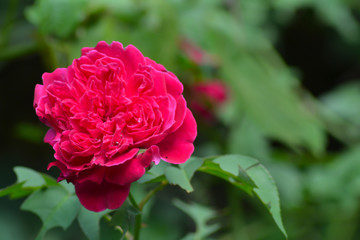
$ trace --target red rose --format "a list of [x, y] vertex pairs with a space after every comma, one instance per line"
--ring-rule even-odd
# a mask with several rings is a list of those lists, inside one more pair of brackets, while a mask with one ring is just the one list
[[228, 96], [227, 90], [225, 86], [221, 81], [215, 79], [207, 82], [202, 82], [196, 83], [191, 86], [191, 96], [189, 104], [194, 113], [202, 117], [205, 121], [210, 122], [214, 121], [215, 117], [213, 113], [214, 108], [216, 108], [227, 100]]
[[227, 99], [227, 92], [226, 88], [224, 84], [218, 80], [217, 81], [216, 79], [209, 82], [203, 82], [194, 84], [193, 89], [196, 94], [200, 94], [205, 96], [212, 102], [217, 104], [222, 103]]
[[49, 168], [56, 165], [61, 171], [58, 181], [65, 179], [75, 185], [76, 193], [84, 207], [93, 211], [101, 211], [107, 208], [114, 209], [120, 207], [129, 194], [130, 184], [141, 177], [151, 162], [157, 163], [162, 159], [167, 162], [177, 164], [185, 162], [190, 156], [194, 149], [193, 142], [197, 134], [196, 123], [190, 111], [182, 94], [183, 86], [174, 74], [168, 71], [161, 65], [146, 57], [135, 47], [130, 45], [125, 48], [118, 42], [114, 42], [110, 45], [102, 41], [94, 48], [83, 48], [81, 57], [77, 59], [67, 68], [58, 68], [53, 73], [43, 73], [43, 85], [36, 85], [34, 103], [34, 107], [40, 120], [50, 127], [44, 141], [52, 145], [55, 151], [55, 161], [49, 164]]

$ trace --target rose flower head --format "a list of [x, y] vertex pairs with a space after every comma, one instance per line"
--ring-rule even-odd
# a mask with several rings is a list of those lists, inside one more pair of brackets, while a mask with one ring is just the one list
[[34, 106], [36, 113], [40, 120], [50, 128], [43, 140], [55, 149], [55, 161], [50, 163], [48, 168], [55, 166], [60, 169], [60, 175], [57, 181], [66, 180], [74, 184], [77, 196], [84, 207], [93, 211], [99, 211], [119, 208], [126, 199], [129, 193], [131, 183], [141, 178], [152, 162], [158, 164], [161, 159], [169, 163], [178, 164], [183, 163], [189, 159], [194, 149], [193, 143], [197, 134], [197, 125], [191, 112], [187, 107], [186, 102], [182, 94], [183, 86], [174, 74], [168, 71], [161, 65], [146, 57], [135, 47], [130, 45], [125, 48], [118, 42], [114, 42], [110, 45], [101, 40], [95, 48], [83, 47], [81, 57], [77, 59], [67, 68], [59, 68], [51, 73], [43, 73], [43, 84], [38, 84], [35, 89]]
[[213, 122], [215, 119], [214, 110], [222, 105], [228, 98], [228, 92], [226, 87], [224, 83], [217, 79], [213, 79], [206, 82], [200, 82], [193, 84], [190, 88], [190, 98], [189, 105], [195, 114], [200, 117], [204, 120], [209, 123]]

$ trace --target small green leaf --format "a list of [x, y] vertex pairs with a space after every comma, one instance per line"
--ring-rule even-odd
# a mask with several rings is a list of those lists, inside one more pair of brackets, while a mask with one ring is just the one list
[[199, 169], [201, 171], [218, 177], [221, 178], [242, 189], [249, 194], [252, 195], [252, 189], [256, 186], [245, 172], [244, 174], [244, 170], [236, 166], [235, 170], [238, 169], [238, 175], [235, 175], [230, 172], [228, 172], [220, 167], [219, 164], [213, 162], [212, 159], [207, 159], [204, 163]]
[[46, 232], [50, 229], [54, 227], [59, 226], [65, 229], [70, 226], [73, 221], [77, 215], [80, 207], [80, 203], [75, 195], [71, 194], [64, 188], [60, 186], [51, 186], [47, 188], [35, 191], [32, 195], [25, 200], [21, 206], [21, 210], [26, 210], [34, 213], [39, 216], [43, 223], [43, 225], [39, 233], [36, 238], [39, 240], [43, 238]]
[[201, 167], [204, 161], [205, 160], [196, 157], [192, 157], [184, 163], [179, 165], [181, 169], [183, 169], [185, 171], [186, 175], [189, 179], [190, 180], [195, 172]]
[[147, 183], [160, 182], [164, 180], [165, 180], [164, 173], [165, 175], [165, 170], [170, 164], [164, 161], [159, 161], [161, 162], [157, 165], [152, 166], [152, 168], [148, 171], [147, 171], [145, 175], [136, 182], [143, 183]]
[[70, 194], [75, 194], [75, 190], [74, 185], [65, 181], [61, 181], [59, 184]]
[[46, 185], [50, 186], [51, 185], [57, 185], [58, 183], [55, 179], [50, 176], [46, 174], [41, 174], [44, 179], [46, 183]]
[[55, 185], [57, 184], [56, 180], [45, 174], [39, 173], [29, 168], [19, 166], [14, 168], [15, 173], [17, 177], [16, 183], [10, 186], [0, 190], [0, 197], [8, 195], [12, 199], [20, 198], [26, 196], [30, 194], [36, 190], [43, 187], [47, 185]]
[[0, 190], [0, 197], [7, 196], [5, 195], [10, 195], [10, 198], [13, 199], [20, 198], [29, 194], [34, 190], [32, 189], [25, 189], [21, 186], [25, 183], [17, 183]]
[[170, 166], [165, 169], [165, 176], [167, 180], [168, 180], [170, 184], [177, 185], [179, 186], [188, 192], [192, 192], [193, 190], [192, 186], [190, 182], [193, 175], [196, 170], [200, 168], [203, 163], [203, 160], [198, 158], [193, 157], [183, 164], [179, 164], [179, 168], [174, 166]]
[[174, 166], [171, 166], [167, 168], [165, 172], [166, 179], [168, 180], [170, 184], [177, 185], [179, 186], [188, 192], [192, 192], [193, 190], [193, 189], [190, 183], [190, 180], [183, 169], [178, 168]]

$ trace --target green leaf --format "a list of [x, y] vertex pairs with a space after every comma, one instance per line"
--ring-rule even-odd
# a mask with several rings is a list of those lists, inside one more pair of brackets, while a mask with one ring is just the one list
[[80, 207], [80, 209], [79, 214], [77, 219], [80, 227], [89, 240], [99, 240], [100, 238], [100, 220], [103, 216], [109, 212], [110, 212], [110, 210], [106, 210], [101, 212], [93, 212], [88, 210], [83, 207]]
[[46, 174], [42, 174], [42, 176], [44, 179], [46, 183], [46, 185], [50, 186], [51, 185], [55, 185], [59, 184], [55, 179], [50, 176]]
[[220, 229], [220, 224], [213, 224], [211, 225], [207, 224], [208, 221], [215, 218], [217, 213], [213, 210], [209, 208], [196, 203], [188, 204], [181, 201], [177, 199], [176, 198], [173, 202], [174, 205], [183, 211], [191, 217], [194, 221], [196, 225], [196, 229], [195, 233], [192, 233], [184, 237], [183, 240], [188, 239], [198, 240], [205, 239], [211, 234]]
[[37, 0], [34, 5], [25, 10], [25, 14], [29, 21], [34, 24], [38, 26], [41, 32], [47, 34], [52, 34], [59, 37], [65, 38], [69, 36], [75, 30], [78, 25], [85, 17], [85, 9], [87, 2], [84, 0], [78, 0], [74, 1], [70, 0]]
[[164, 161], [159, 161], [161, 162], [157, 165], [152, 166], [152, 168], [148, 171], [146, 172], [144, 176], [140, 178], [137, 182], [142, 183], [147, 183], [160, 182], [164, 180], [165, 180], [164, 173], [165, 175], [165, 169], [170, 166], [170, 164]]
[[[252, 189], [256, 186], [249, 177], [244, 170], [240, 167], [236, 166], [234, 170], [230, 170], [230, 172], [227, 171], [223, 169], [216, 163], [212, 161], [214, 159], [207, 159], [204, 163], [198, 170], [218, 177], [223, 179], [236, 186], [242, 189], [249, 194], [252, 195]], [[237, 170], [239, 170], [235, 174], [231, 173]]]
[[[291, 82], [291, 77], [285, 73], [284, 67], [278, 67], [268, 61], [272, 59], [265, 59], [260, 55], [256, 53], [249, 54], [238, 52], [243, 57], [236, 59], [232, 59], [228, 56], [224, 56], [224, 61], [230, 61], [224, 64], [223, 73], [224, 79], [226, 79], [236, 94], [238, 102], [238, 108], [243, 108], [249, 116], [266, 135], [282, 141], [292, 147], [303, 146], [307, 147], [315, 154], [322, 154], [324, 147], [325, 139], [323, 130], [319, 121], [307, 110], [293, 90], [294, 86], [290, 84], [279, 81], [279, 79], [286, 79], [286, 81]], [[270, 51], [269, 55], [274, 53]]]
[[280, 199], [276, 185], [270, 173], [256, 159], [245, 156], [237, 155], [225, 155], [218, 157], [205, 160], [204, 165], [199, 170], [219, 177], [224, 179], [248, 192], [254, 191], [259, 198], [267, 208], [272, 216], [275, 222], [284, 235], [287, 237], [287, 234], [282, 222], [280, 206]]
[[37, 172], [29, 168], [18, 166], [20, 167], [14, 167], [14, 171], [17, 177], [17, 182], [24, 182], [23, 188], [24, 187], [40, 187], [46, 184], [45, 180], [40, 173]]
[[54, 227], [59, 226], [65, 229], [70, 226], [73, 221], [77, 215], [80, 208], [80, 204], [76, 196], [70, 193], [64, 188], [61, 186], [51, 186], [47, 188], [35, 191], [32, 195], [25, 200], [21, 206], [21, 210], [26, 210], [34, 213], [39, 216], [43, 223], [43, 225], [39, 233], [36, 238], [39, 240], [43, 238], [46, 232], [50, 229]]
[[30, 194], [34, 191], [33, 188], [29, 188], [25, 189], [21, 186], [25, 183], [17, 183], [0, 190], [0, 197], [7, 196], [5, 195], [10, 195], [10, 198], [13, 199], [20, 198], [22, 197]]
[[193, 190], [189, 179], [186, 174], [184, 170], [174, 166], [171, 166], [167, 168], [165, 172], [166, 179], [168, 180], [170, 184], [179, 186], [188, 192], [192, 192]]
[[202, 165], [204, 161], [203, 159], [195, 157], [192, 157], [184, 163], [179, 165], [180, 168], [183, 169], [186, 174], [187, 178], [188, 177], [190, 181], [193, 175]]
[[14, 170], [17, 177], [16, 183], [10, 186], [0, 190], [0, 197], [8, 195], [12, 199], [20, 198], [26, 196], [30, 194], [36, 190], [47, 185], [55, 185], [58, 183], [54, 179], [47, 175], [39, 173], [29, 168], [18, 166], [20, 167], [14, 167]]
[[179, 168], [174, 166], [170, 166], [165, 169], [165, 176], [167, 180], [168, 180], [170, 184], [177, 185], [179, 186], [188, 192], [192, 192], [194, 190], [193, 189], [190, 182], [193, 175], [196, 170], [203, 164], [203, 160], [195, 157], [190, 159], [185, 163], [179, 165]]

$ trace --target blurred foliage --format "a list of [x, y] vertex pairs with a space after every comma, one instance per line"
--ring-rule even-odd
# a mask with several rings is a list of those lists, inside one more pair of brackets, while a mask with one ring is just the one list
[[[199, 103], [202, 110], [194, 109], [199, 129], [195, 155], [201, 157], [212, 155], [235, 154], [246, 155], [260, 160], [274, 178], [279, 189], [284, 224], [290, 239], [330, 240], [337, 239], [347, 240], [360, 238], [359, 190], [360, 156], [360, 2], [353, 0], [164, 0], [6, 0], [0, 2], [0, 64], [2, 125], [0, 158], [3, 165], [0, 171], [2, 195], [9, 195], [15, 198], [34, 193], [23, 204], [23, 209], [29, 209], [29, 205], [43, 203], [39, 209], [44, 210], [52, 196], [41, 192], [46, 183], [51, 191], [63, 193], [63, 198], [70, 199], [69, 188], [50, 186], [53, 180], [42, 173], [35, 178], [39, 181], [23, 183], [24, 179], [39, 174], [28, 169], [16, 168], [17, 183], [3, 190], [16, 180], [11, 169], [18, 164], [44, 172], [53, 152], [40, 140], [46, 130], [38, 121], [31, 107], [34, 85], [41, 82], [41, 73], [68, 66], [74, 58], [78, 58], [82, 47], [95, 46], [98, 41], [120, 41], [125, 45], [132, 44], [177, 75], [184, 85], [188, 103]], [[146, 174], [138, 183], [163, 181], [167, 174], [169, 179], [191, 193], [168, 186], [145, 206], [143, 220], [144, 224], [143, 239], [267, 239], [284, 239], [261, 202], [244, 194], [236, 186], [239, 175], [242, 183], [248, 181], [250, 192], [258, 185], [251, 174], [232, 174], [233, 167], [216, 165], [217, 169], [229, 169], [221, 178], [235, 177], [233, 184], [205, 174], [210, 163], [205, 160], [203, 166], [179, 166], [159, 165]], [[132, 220], [137, 213], [124, 207], [122, 212], [110, 218], [76, 209], [68, 211], [79, 219], [65, 231], [55, 228], [47, 233], [43, 239], [87, 239], [100, 234], [101, 239], [121, 238], [122, 234], [115, 226], [124, 218]], [[37, 229], [28, 226], [35, 222], [40, 229], [40, 219], [17, 210], [22, 202], [16, 201], [11, 202], [1, 198], [0, 239], [24, 239], [35, 238]], [[225, 102], [214, 104], [205, 96], [199, 97], [193, 87], [198, 83], [210, 83], [219, 80], [226, 86], [228, 96]], [[135, 184], [132, 188], [135, 199], [142, 199], [148, 190], [144, 184]], [[46, 228], [57, 226], [66, 228], [44, 213], [38, 212], [41, 220], [47, 222]], [[44, 199], [45, 202], [31, 201], [32, 198]]]

